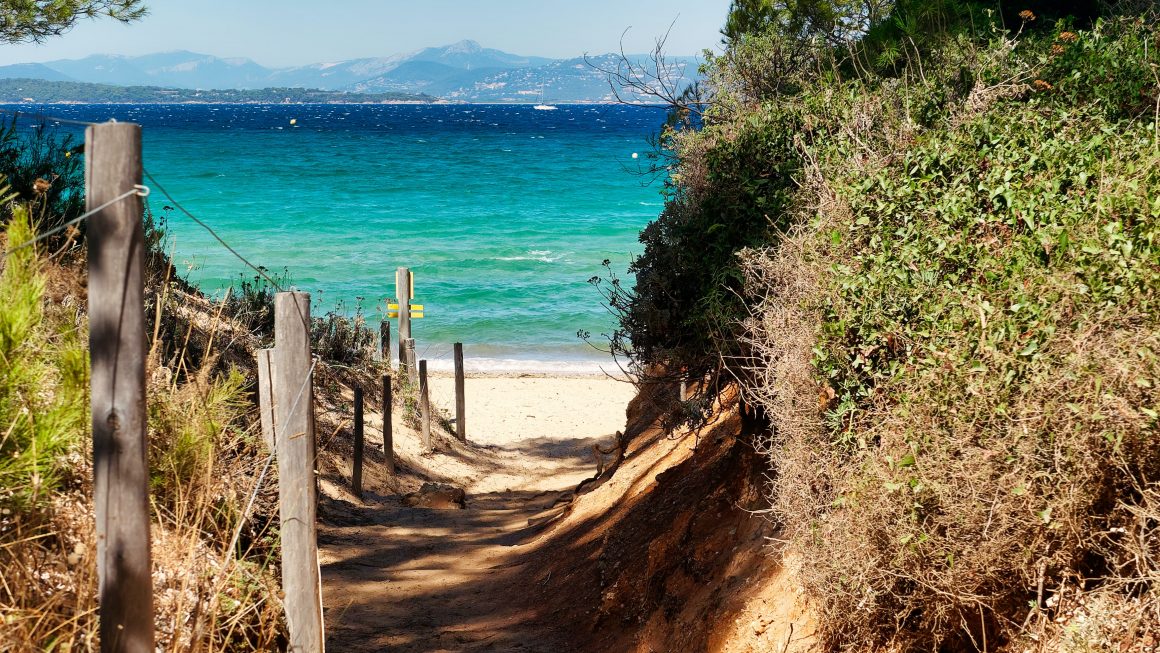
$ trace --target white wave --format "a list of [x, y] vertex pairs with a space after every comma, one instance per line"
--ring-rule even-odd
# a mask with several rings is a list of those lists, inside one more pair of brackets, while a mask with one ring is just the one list
[[561, 259], [551, 257], [519, 256], [512, 257], [497, 257], [493, 260], [508, 262], [521, 261], [534, 261], [546, 263], [553, 263], [558, 261]]
[[562, 261], [572, 252], [568, 252], [553, 254], [552, 250], [529, 250], [526, 255], [505, 257], [497, 257], [493, 260], [504, 261], [536, 261], [546, 263], [553, 263]]

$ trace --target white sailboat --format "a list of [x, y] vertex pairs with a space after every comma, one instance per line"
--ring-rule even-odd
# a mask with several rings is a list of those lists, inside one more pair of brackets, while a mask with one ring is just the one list
[[557, 110], [556, 106], [544, 103], [544, 87], [543, 82], [541, 82], [540, 89], [540, 99], [539, 104], [535, 105], [534, 108], [536, 110], [547, 111]]

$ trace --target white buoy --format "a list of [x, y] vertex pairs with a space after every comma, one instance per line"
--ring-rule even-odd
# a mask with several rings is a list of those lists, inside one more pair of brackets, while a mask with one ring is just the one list
[[297, 121], [297, 119], [296, 118], [292, 118], [291, 120], [290, 118], [290, 125], [296, 125]]
[[635, 152], [631, 155], [633, 159], [637, 159], [639, 155], [637, 155], [639, 154]]

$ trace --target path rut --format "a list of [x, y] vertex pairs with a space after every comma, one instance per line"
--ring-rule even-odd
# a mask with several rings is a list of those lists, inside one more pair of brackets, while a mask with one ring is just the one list
[[[360, 504], [352, 498], [323, 498], [319, 534], [329, 650], [363, 652], [391, 650], [412, 653], [499, 651], [562, 653], [571, 650], [566, 624], [545, 625], [535, 606], [524, 604], [532, 584], [548, 581], [523, 562], [538, 532], [562, 511], [569, 493], [580, 481], [594, 474], [593, 444], [612, 442], [616, 415], [565, 428], [554, 417], [575, 416], [575, 410], [590, 410], [580, 392], [567, 401], [556, 395], [549, 411], [542, 407], [524, 423], [495, 424], [463, 445], [443, 438], [435, 453], [425, 456], [403, 450], [403, 468], [438, 470], [437, 480], [462, 486], [467, 492], [466, 509], [436, 509], [407, 506], [403, 497], [382, 487], [382, 493], [368, 492]], [[536, 400], [524, 394], [520, 401]]]

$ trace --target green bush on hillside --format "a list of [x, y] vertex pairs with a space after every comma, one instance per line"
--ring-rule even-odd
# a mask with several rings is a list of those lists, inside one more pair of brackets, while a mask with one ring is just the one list
[[[676, 189], [660, 217], [640, 233], [644, 251], [628, 268], [637, 278], [631, 294], [614, 284], [610, 301], [613, 309], [620, 313], [620, 342], [631, 341], [631, 348], [624, 351], [637, 361], [661, 364], [695, 379], [718, 367], [722, 358], [731, 358], [738, 353], [729, 346], [744, 310], [741, 292], [742, 276], [734, 255], [738, 248], [766, 243], [787, 225], [784, 220], [799, 163], [792, 140], [798, 125], [793, 114], [770, 110], [753, 116], [726, 138], [718, 138], [712, 125], [694, 137], [705, 145], [701, 153], [706, 169], [679, 168]], [[753, 159], [767, 162], [761, 169], [748, 165]]]
[[[1121, 18], [1096, 22], [1090, 31], [1042, 23], [1018, 37], [996, 29], [988, 43], [960, 34], [901, 77], [819, 82], [794, 102], [803, 110], [802, 184], [795, 198], [798, 222], [780, 241], [742, 256], [753, 317], [747, 320], [745, 391], [765, 407], [774, 429], [767, 448], [776, 473], [771, 491], [775, 514], [804, 562], [797, 571], [819, 613], [822, 634], [834, 645], [966, 650], [1037, 636], [1080, 650], [1131, 641], [1160, 626], [1160, 588], [1155, 587], [1160, 453], [1157, 443], [1160, 402], [1160, 150], [1155, 119], [1160, 83], [1155, 76], [1157, 31], [1144, 21]], [[1060, 601], [1085, 591], [1106, 610], [1099, 614]]]
[[[1071, 650], [1102, 650], [1159, 630], [1160, 448], [1160, 316], [1160, 40], [1155, 3], [1037, 2], [1024, 7], [947, 0], [883, 3], [873, 19], [858, 2], [737, 2], [725, 52], [706, 64], [712, 102], [697, 125], [664, 138], [674, 159], [666, 211], [642, 233], [645, 251], [630, 269], [638, 276], [633, 290], [604, 289], [621, 318], [620, 345], [649, 376], [697, 375], [724, 365], [739, 379], [745, 397], [766, 409], [773, 511], [801, 565], [796, 569], [828, 645], [853, 649], [972, 650], [1040, 641]], [[849, 10], [855, 27], [843, 35], [831, 18]]]

